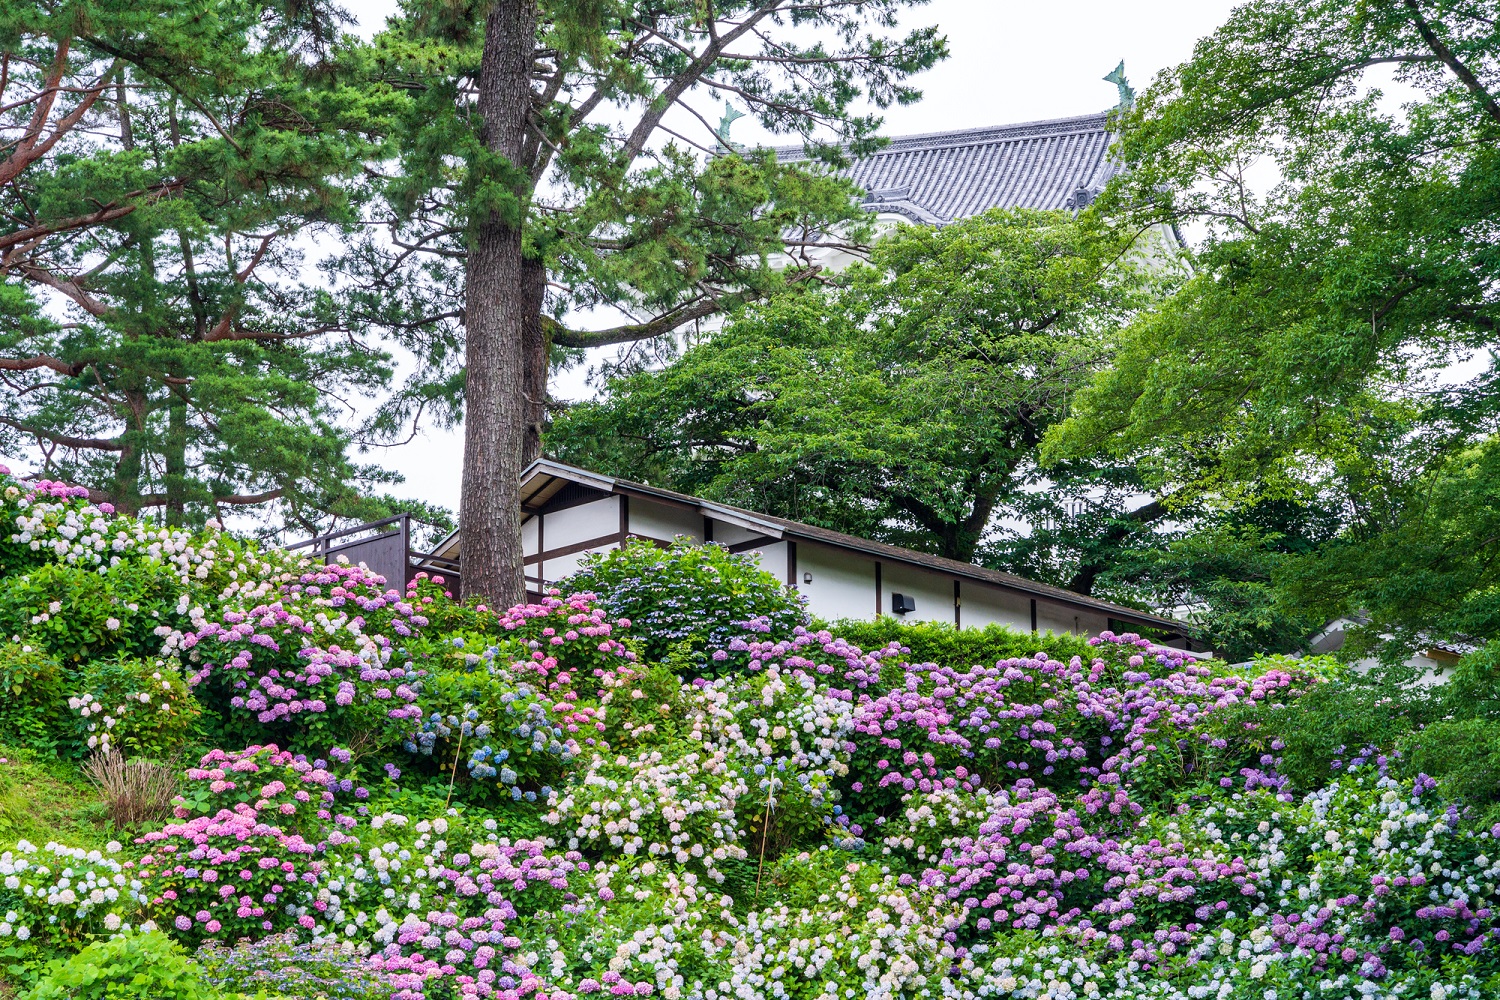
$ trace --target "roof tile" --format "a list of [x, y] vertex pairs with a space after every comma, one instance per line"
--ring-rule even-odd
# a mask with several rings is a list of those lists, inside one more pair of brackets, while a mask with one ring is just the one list
[[[1096, 193], [1115, 171], [1109, 152], [1108, 112], [1069, 118], [975, 129], [897, 137], [877, 151], [852, 163], [843, 173], [873, 197], [865, 204], [878, 210], [895, 212], [919, 222], [950, 222], [994, 208], [1026, 208], [1056, 210], [1074, 207], [1073, 196], [1081, 189]], [[793, 147], [776, 150], [784, 162], [806, 158], [802, 148]]]

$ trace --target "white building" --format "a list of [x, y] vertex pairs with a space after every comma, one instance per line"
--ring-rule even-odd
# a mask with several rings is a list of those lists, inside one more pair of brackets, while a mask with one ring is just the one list
[[[528, 590], [535, 596], [574, 573], [586, 555], [618, 548], [628, 539], [646, 539], [665, 545], [678, 538], [722, 544], [732, 552], [753, 554], [765, 569], [807, 598], [809, 613], [823, 619], [872, 619], [884, 613], [910, 621], [948, 622], [958, 627], [982, 627], [996, 622], [1019, 631], [1049, 631], [1081, 634], [1148, 629], [1182, 648], [1193, 648], [1180, 622], [1001, 572], [595, 473], [543, 458], [528, 468], [522, 479], [523, 535]], [[425, 571], [451, 574], [460, 563], [459, 536], [455, 532], [428, 554], [412, 554], [404, 574]]]

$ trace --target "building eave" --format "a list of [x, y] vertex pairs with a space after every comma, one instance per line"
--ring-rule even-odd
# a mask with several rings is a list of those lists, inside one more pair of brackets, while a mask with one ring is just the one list
[[764, 534], [769, 538], [803, 541], [853, 551], [873, 558], [936, 571], [1028, 596], [1087, 610], [1134, 625], [1181, 634], [1191, 631], [1189, 624], [1000, 571], [908, 549], [627, 480], [605, 476], [546, 458], [535, 461], [522, 475], [522, 496], [541, 494], [548, 487], [541, 480], [563, 480], [599, 489], [603, 492], [659, 501], [695, 510], [706, 516]]

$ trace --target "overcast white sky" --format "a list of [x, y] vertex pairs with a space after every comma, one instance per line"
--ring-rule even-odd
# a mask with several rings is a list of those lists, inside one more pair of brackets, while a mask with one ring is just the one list
[[[1227, 0], [1070, 0], [1066, 2], [1015, 2], [1011, 0], [937, 0], [907, 13], [907, 26], [937, 24], [949, 40], [951, 57], [917, 80], [925, 96], [918, 104], [886, 111], [886, 135], [952, 130], [1070, 116], [1108, 109], [1117, 101], [1115, 87], [1102, 79], [1123, 57], [1131, 84], [1141, 90], [1159, 70], [1188, 59], [1195, 41], [1221, 25], [1236, 4]], [[448, 432], [429, 428], [408, 446], [380, 450], [363, 457], [404, 473], [407, 482], [392, 492], [457, 509], [462, 465], [462, 428]], [[394, 0], [367, 0], [346, 5], [359, 18], [361, 34], [375, 30], [396, 7]], [[553, 389], [559, 396], [575, 398], [587, 391], [580, 371], [565, 373]], [[735, 139], [748, 143], [767, 140], [757, 123], [746, 118], [735, 125]]]

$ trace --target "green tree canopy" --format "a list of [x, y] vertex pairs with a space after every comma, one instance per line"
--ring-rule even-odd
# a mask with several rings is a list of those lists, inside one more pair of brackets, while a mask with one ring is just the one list
[[1106, 227], [1093, 215], [998, 210], [944, 228], [901, 227], [873, 247], [870, 265], [853, 267], [831, 284], [755, 306], [663, 368], [628, 371], [608, 381], [601, 399], [572, 406], [555, 421], [546, 441], [549, 452], [585, 467], [994, 568], [1154, 610], [1183, 608], [1220, 650], [1232, 656], [1298, 646], [1316, 626], [1279, 606], [1269, 577], [1290, 553], [1313, 549], [1330, 534], [1326, 522], [1285, 510], [1222, 511], [1154, 496], [1129, 460], [1059, 462], [1044, 470], [1038, 456], [1042, 436], [1064, 414], [1068, 399], [1108, 364], [1118, 330], [1160, 299], [1179, 276], [1164, 259], [1149, 264], [1126, 232]]
[[340, 16], [324, 3], [167, 3], [154, 0], [7, 3], [0, 12], [0, 390], [0, 448], [40, 451], [42, 473], [75, 481], [128, 512], [159, 507], [171, 521], [210, 516], [221, 506], [278, 503], [281, 511], [311, 527], [320, 511], [362, 511], [359, 486], [392, 478], [351, 464], [337, 422], [350, 394], [380, 390], [389, 376], [386, 355], [355, 335], [332, 298], [307, 276], [306, 237], [358, 220], [358, 170], [376, 151], [365, 136], [383, 112], [378, 95], [332, 82], [329, 68]]
[[1021, 210], [991, 212], [941, 228], [903, 226], [874, 246], [870, 265], [850, 268], [830, 289], [783, 296], [749, 311], [660, 371], [641, 371], [610, 381], [601, 400], [574, 406], [555, 423], [548, 448], [565, 459], [758, 509], [967, 561], [974, 558], [995, 517], [1037, 482], [1035, 448], [1068, 399], [1107, 358], [1111, 334], [1150, 298], [1155, 281], [1130, 252], [1128, 240], [1085, 217]]
[[[1281, 570], [1286, 599], [1315, 614], [1367, 613], [1366, 644], [1393, 636], [1392, 651], [1437, 637], [1494, 634], [1500, 623], [1494, 550], [1496, 422], [1500, 414], [1500, 374], [1491, 361], [1500, 314], [1500, 259], [1494, 224], [1500, 192], [1500, 6], [1490, 0], [1383, 0], [1366, 3], [1261, 1], [1245, 4], [1181, 66], [1162, 75], [1123, 118], [1119, 150], [1131, 169], [1105, 194], [1103, 208], [1142, 222], [1194, 223], [1205, 233], [1193, 278], [1176, 296], [1132, 325], [1110, 369], [1101, 373], [1046, 442], [1051, 456], [1134, 455], [1157, 490], [1239, 504], [1285, 499], [1334, 514], [1338, 539]], [[1373, 67], [1383, 67], [1416, 96], [1398, 109], [1370, 85]], [[1271, 183], [1251, 184], [1256, 163]]]

